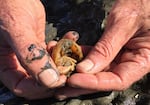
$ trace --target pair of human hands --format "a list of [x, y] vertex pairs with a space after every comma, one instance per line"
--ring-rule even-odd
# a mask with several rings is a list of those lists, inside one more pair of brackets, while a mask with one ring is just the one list
[[[10, 2], [9, 0], [0, 0], [1, 7], [0, 12], [0, 31], [1, 35], [0, 44], [0, 73], [0, 80], [13, 92], [17, 95], [23, 97], [30, 99], [35, 99], [49, 97], [55, 94], [60, 99], [86, 94], [98, 91], [117, 90], [122, 90], [127, 88], [133, 83], [141, 78], [150, 71], [150, 38], [149, 27], [150, 18], [149, 20], [150, 11], [149, 7], [150, 1], [146, 0], [117, 0], [114, 5], [111, 11], [107, 21], [107, 25], [104, 33], [96, 44], [90, 51], [82, 62], [78, 64], [76, 68], [78, 72], [67, 79], [65, 75], [59, 75], [56, 70], [56, 67], [47, 51], [48, 50], [57, 43], [50, 43], [47, 48], [45, 41], [45, 12], [40, 0], [32, 0], [28, 1], [22, 0], [14, 0]], [[71, 87], [57, 88], [63, 86], [67, 82]], [[88, 47], [83, 47], [83, 51], [89, 51]]]

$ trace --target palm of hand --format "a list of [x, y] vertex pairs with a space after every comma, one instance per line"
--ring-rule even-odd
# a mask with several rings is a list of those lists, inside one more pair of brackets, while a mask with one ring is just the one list
[[150, 71], [150, 65], [149, 67], [150, 59], [150, 42], [149, 44], [150, 38], [149, 25], [150, 19], [148, 18], [149, 10], [149, 6], [148, 6], [150, 2], [146, 2], [142, 3], [145, 4], [144, 9], [143, 6], [139, 1], [123, 1], [125, 2], [118, 1], [114, 6], [108, 18], [108, 21], [106, 29], [102, 37], [97, 43], [90, 53], [87, 56], [86, 60], [91, 60], [93, 63], [93, 68], [89, 70], [86, 71], [88, 63], [82, 63], [85, 64], [82, 68], [79, 63], [79, 65], [77, 65], [77, 70], [80, 72], [87, 72], [85, 73], [81, 73], [75, 74], [70, 77], [68, 81], [71, 86], [74, 86], [88, 89], [97, 90], [122, 90], [127, 88], [133, 83], [141, 78]]

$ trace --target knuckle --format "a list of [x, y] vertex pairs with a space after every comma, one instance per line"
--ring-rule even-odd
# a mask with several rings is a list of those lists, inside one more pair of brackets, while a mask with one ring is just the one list
[[102, 55], [103, 57], [107, 58], [111, 57], [113, 49], [111, 44], [108, 40], [102, 39], [104, 40], [101, 40], [97, 43], [95, 47], [95, 51]]
[[18, 50], [17, 48], [18, 52], [17, 50], [18, 54], [17, 52], [18, 58], [20, 58], [21, 62], [24, 66], [28, 66], [28, 64], [31, 64], [29, 63], [34, 62], [40, 60], [46, 56], [44, 55], [48, 55], [47, 54], [46, 48], [41, 45], [41, 44], [33, 42], [31, 43], [32, 42], [26, 43], [25, 43], [18, 45]]

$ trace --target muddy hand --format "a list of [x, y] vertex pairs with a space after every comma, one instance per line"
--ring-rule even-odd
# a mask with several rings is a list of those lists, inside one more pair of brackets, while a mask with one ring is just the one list
[[0, 44], [0, 60], [1, 58], [0, 65], [0, 79], [4, 84], [6, 86], [12, 91], [19, 96], [24, 97], [31, 99], [39, 98], [48, 97], [53, 94], [53, 89], [48, 89], [51, 88], [58, 87], [64, 84], [66, 80], [66, 76], [59, 76], [59, 75], [53, 62], [46, 50], [45, 39], [45, 12], [43, 7], [40, 1], [38, 0], [28, 0], [30, 1], [22, 0], [15, 0], [11, 1], [7, 0], [0, 0], [1, 7], [0, 8], [0, 31], [1, 35]]
[[87, 89], [100, 90], [122, 90], [127, 88], [133, 83], [141, 78], [150, 71], [150, 33], [149, 31], [150, 27], [149, 23], [150, 21], [149, 17], [150, 13], [150, 1], [148, 0], [117, 0], [112, 9], [108, 18], [107, 23], [106, 29], [102, 37], [96, 44], [91, 51], [82, 62], [77, 65], [77, 71], [82, 73], [78, 73], [71, 76], [68, 81], [69, 82], [71, 86], [83, 88]]

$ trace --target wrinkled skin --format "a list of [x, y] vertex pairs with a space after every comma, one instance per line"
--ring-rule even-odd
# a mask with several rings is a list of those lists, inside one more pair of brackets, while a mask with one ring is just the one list
[[[107, 24], [106, 29], [102, 37], [90, 51], [86, 57], [82, 62], [78, 64], [76, 68], [79, 73], [72, 75], [68, 80], [68, 84], [74, 87], [79, 88], [96, 91], [122, 90], [126, 89], [132, 84], [140, 79], [150, 71], [150, 16], [150, 0], [117, 0], [113, 7], [107, 20]], [[70, 88], [71, 93], [76, 93], [71, 95], [65, 88], [61, 88], [56, 95], [59, 99], [63, 99], [68, 97], [77, 96], [83, 94], [92, 93], [90, 91], [86, 91], [82, 90], [82, 92], [74, 88]]]
[[23, 97], [30, 99], [37, 99], [41, 98], [50, 97], [54, 91], [55, 90], [51, 88], [62, 86], [65, 82], [67, 77], [63, 75], [59, 76], [57, 72], [56, 67], [51, 59], [51, 58], [46, 50], [45, 39], [45, 12], [43, 6], [40, 1], [41, 0], [12, 0], [14, 1], [6, 0], [0, 0], [0, 36], [1, 34], [0, 43], [0, 81], [13, 92], [18, 96]]
[[[102, 90], [120, 90], [125, 89], [133, 83], [149, 72], [150, 56], [150, 37], [149, 30], [150, 0], [117, 0], [112, 10], [108, 19], [107, 24], [106, 30], [102, 37], [92, 49], [87, 49], [87, 47], [83, 47], [84, 51], [91, 50], [83, 61], [77, 65], [77, 69], [79, 73], [72, 75], [67, 81], [70, 86], [77, 87], [79, 89], [68, 87], [59, 89], [55, 95], [60, 99], [86, 94]], [[24, 97], [30, 99], [34, 99], [48, 97], [52, 95], [53, 91], [52, 89], [47, 89], [50, 88], [60, 86], [65, 83], [66, 77], [57, 75], [56, 70], [54, 70], [55, 66], [45, 50], [44, 38], [45, 18], [44, 10], [39, 0], [12, 0], [14, 1], [6, 0], [0, 0], [1, 7], [0, 12], [0, 31], [1, 35], [0, 42], [0, 68], [0, 80], [12, 91], [19, 96]], [[56, 42], [52, 43], [48, 46], [48, 50], [53, 46], [55, 46]], [[41, 83], [45, 86], [38, 85], [34, 78]], [[43, 73], [41, 71], [44, 69]]]

